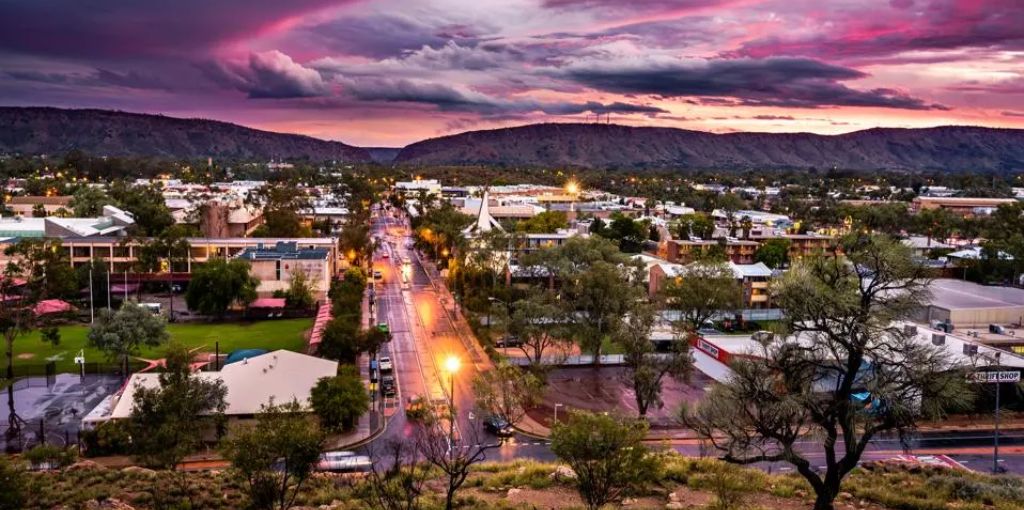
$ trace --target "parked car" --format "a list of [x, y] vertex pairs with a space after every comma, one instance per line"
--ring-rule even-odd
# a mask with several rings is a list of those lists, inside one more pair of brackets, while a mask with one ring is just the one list
[[390, 375], [384, 375], [381, 380], [381, 385], [382, 393], [386, 396], [396, 396], [396, 386], [394, 377]]
[[504, 336], [495, 340], [495, 347], [499, 348], [508, 347], [518, 347], [522, 345], [522, 342], [519, 338], [511, 336]]
[[500, 437], [507, 437], [515, 434], [515, 429], [504, 419], [495, 415], [490, 415], [484, 421], [484, 426], [487, 431]]
[[391, 372], [393, 369], [393, 365], [392, 361], [389, 357], [385, 356], [379, 358], [379, 367], [382, 372]]
[[373, 273], [373, 278], [376, 280], [381, 280], [383, 279], [383, 275], [381, 271], [377, 270], [376, 269]]

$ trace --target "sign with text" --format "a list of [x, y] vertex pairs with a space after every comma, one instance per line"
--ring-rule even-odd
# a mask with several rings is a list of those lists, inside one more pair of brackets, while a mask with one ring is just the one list
[[1016, 383], [1021, 381], [1021, 375], [1019, 371], [991, 371], [989, 372], [975, 372], [969, 375], [969, 379], [971, 382], [978, 383]]

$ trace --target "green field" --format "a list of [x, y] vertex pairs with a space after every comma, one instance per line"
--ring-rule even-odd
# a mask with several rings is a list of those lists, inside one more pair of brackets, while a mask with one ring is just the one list
[[[167, 328], [172, 340], [193, 348], [198, 347], [201, 352], [214, 352], [215, 342], [220, 343], [220, 352], [225, 353], [244, 348], [261, 348], [270, 351], [280, 349], [303, 351], [305, 347], [304, 332], [312, 327], [313, 318], [234, 323], [207, 324], [199, 323], [168, 324]], [[77, 372], [73, 359], [80, 349], [85, 349], [86, 362], [108, 362], [107, 358], [100, 352], [87, 346], [88, 326], [73, 325], [60, 328], [61, 337], [60, 344], [56, 346], [43, 342], [38, 331], [34, 331], [17, 339], [15, 343], [15, 368], [23, 364], [40, 365], [52, 359], [56, 362], [57, 372]], [[141, 358], [161, 358], [162, 347], [145, 349], [140, 353]], [[7, 358], [0, 353], [1, 367], [6, 366]]]

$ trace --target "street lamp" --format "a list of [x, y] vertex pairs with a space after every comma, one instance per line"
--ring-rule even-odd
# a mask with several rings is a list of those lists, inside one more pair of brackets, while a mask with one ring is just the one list
[[[488, 301], [500, 303], [505, 305], [506, 309], [506, 314], [510, 319], [511, 312], [511, 308], [509, 303], [505, 301], [499, 299], [492, 296], [488, 296]], [[488, 308], [487, 320], [488, 326], [488, 334], [491, 329], [491, 310], [489, 306]]]
[[[995, 399], [994, 422], [994, 445], [993, 468], [993, 473], [999, 473], [999, 429], [1000, 407], [1000, 393], [1001, 386], [997, 372], [997, 375], [995, 385]], [[998, 368], [1000, 364], [1001, 352], [997, 351], [994, 353], [995, 365]]]
[[556, 425], [558, 422], [557, 415], [558, 417], [558, 408], [564, 406], [564, 404], [560, 403], [555, 403], [554, 406], [554, 414], [553, 421], [552, 425]]
[[454, 444], [450, 444], [454, 442], [455, 412], [455, 393], [454, 378], [459, 369], [461, 364], [460, 360], [457, 356], [451, 355], [444, 361], [444, 369], [448, 372], [450, 380], [449, 413], [450, 422], [449, 432], [450, 452], [454, 456]]
[[574, 179], [570, 179], [565, 185], [565, 192], [571, 196], [570, 209], [570, 213], [574, 213], [574, 204], [577, 196], [580, 191], [580, 184]]

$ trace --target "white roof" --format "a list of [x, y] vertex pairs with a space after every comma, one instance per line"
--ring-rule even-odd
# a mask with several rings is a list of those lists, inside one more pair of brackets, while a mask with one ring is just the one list
[[903, 244], [914, 249], [947, 249], [952, 248], [955, 246], [943, 242], [935, 238], [929, 238], [925, 236], [910, 236], [909, 238], [902, 240]]
[[[220, 372], [198, 372], [197, 376], [205, 379], [222, 381], [227, 389], [225, 414], [230, 415], [251, 415], [259, 412], [261, 407], [272, 399], [276, 403], [281, 404], [296, 400], [307, 409], [311, 389], [322, 377], [334, 377], [337, 373], [337, 362], [285, 350], [278, 350], [224, 366]], [[157, 373], [137, 373], [132, 375], [119, 396], [115, 398], [109, 418], [117, 419], [130, 417], [134, 403], [134, 393], [139, 387], [155, 388], [159, 385]]]

